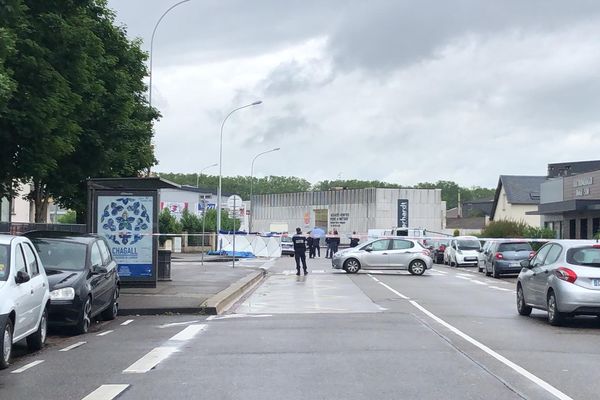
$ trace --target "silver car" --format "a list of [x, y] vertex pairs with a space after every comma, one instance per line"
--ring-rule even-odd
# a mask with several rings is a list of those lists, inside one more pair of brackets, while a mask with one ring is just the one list
[[522, 269], [518, 277], [517, 288], [517, 307], [519, 314], [529, 316], [533, 308], [542, 309], [548, 311], [548, 322], [553, 325], [560, 325], [566, 317], [578, 315], [600, 315], [600, 244], [594, 241], [556, 240], [543, 245], [531, 260], [525, 260], [521, 262]]
[[420, 242], [414, 240], [395, 238], [384, 238], [371, 241], [359, 246], [337, 252], [332, 259], [333, 268], [338, 269], [342, 269], [349, 273], [355, 273], [362, 269], [390, 269], [407, 270], [414, 275], [422, 275], [426, 269], [432, 268], [433, 262], [429, 251], [422, 246]]

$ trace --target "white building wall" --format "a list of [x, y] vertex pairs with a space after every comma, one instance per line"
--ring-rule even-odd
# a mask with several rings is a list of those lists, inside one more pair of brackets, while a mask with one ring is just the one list
[[523, 221], [528, 224], [535, 227], [541, 227], [541, 216], [537, 215], [527, 215], [526, 212], [537, 211], [539, 206], [536, 204], [512, 204], [507, 201], [505, 192], [503, 187], [502, 187], [493, 219], [496, 221], [504, 219], [506, 220]]

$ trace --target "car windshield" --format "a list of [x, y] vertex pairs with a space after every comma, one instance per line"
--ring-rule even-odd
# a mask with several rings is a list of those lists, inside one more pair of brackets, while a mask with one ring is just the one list
[[291, 243], [292, 241], [291, 237], [287, 236], [286, 237], [282, 237], [281, 240], [282, 243]]
[[600, 267], [600, 247], [579, 247], [577, 248], [572, 248], [567, 251], [566, 257], [569, 264], [584, 266], [595, 267]]
[[7, 245], [0, 245], [0, 281], [6, 281], [8, 277], [9, 273], [9, 251], [10, 247]]
[[72, 271], [80, 271], [84, 269], [86, 264], [86, 254], [87, 246], [84, 244], [57, 240], [37, 239], [33, 239], [33, 243], [37, 250], [44, 266], [47, 269], [52, 269]]
[[498, 246], [498, 252], [505, 252], [512, 251], [516, 252], [523, 251], [532, 251], [531, 245], [529, 243], [525, 242], [520, 242], [522, 243], [503, 243]]
[[475, 240], [459, 240], [457, 241], [458, 249], [465, 250], [476, 250], [480, 249], [480, 245], [479, 241]]

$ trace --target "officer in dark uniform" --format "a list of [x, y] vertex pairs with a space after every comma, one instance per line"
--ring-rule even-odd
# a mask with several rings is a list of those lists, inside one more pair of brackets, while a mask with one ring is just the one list
[[295, 259], [297, 271], [296, 275], [300, 275], [300, 262], [301, 260], [304, 272], [304, 276], [308, 274], [306, 260], [306, 248], [307, 240], [306, 236], [302, 235], [301, 227], [296, 229], [296, 234], [292, 238], [294, 249]]

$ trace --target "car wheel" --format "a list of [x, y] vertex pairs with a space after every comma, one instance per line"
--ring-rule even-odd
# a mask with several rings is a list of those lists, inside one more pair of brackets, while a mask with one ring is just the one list
[[44, 308], [40, 321], [39, 326], [37, 331], [26, 338], [26, 340], [28, 347], [31, 351], [39, 351], [44, 345], [46, 340], [47, 334], [47, 325], [48, 317], [47, 308]]
[[485, 275], [489, 277], [490, 275], [491, 277], [491, 273], [488, 269], [487, 265], [486, 263], [485, 270]]
[[528, 316], [530, 315], [532, 311], [532, 307], [526, 305], [523, 291], [522, 286], [519, 284], [517, 287], [516, 299], [517, 301], [517, 309], [519, 314], [523, 316]]
[[483, 272], [483, 268], [478, 264], [478, 271], [479, 273]]
[[548, 295], [547, 302], [548, 321], [551, 325], [555, 326], [559, 326], [563, 323], [564, 319], [563, 313], [559, 312], [557, 305], [556, 297], [555, 293], [551, 290]]
[[107, 321], [109, 320], [113, 320], [117, 317], [118, 311], [118, 307], [119, 287], [115, 285], [115, 291], [114, 289], [113, 297], [109, 306], [103, 311], [101, 315], [103, 319]]
[[344, 270], [348, 273], [357, 273], [360, 269], [361, 268], [360, 264], [358, 260], [351, 258], [353, 259], [349, 259], [344, 262]]
[[420, 260], [414, 260], [409, 264], [409, 268], [408, 269], [411, 274], [416, 275], [423, 275], [426, 269], [426, 266], [424, 262]]
[[79, 334], [84, 334], [88, 332], [91, 325], [91, 316], [92, 304], [91, 297], [88, 296], [86, 301], [83, 306], [82, 310], [82, 314], [80, 320], [76, 326], [76, 332]]
[[2, 340], [0, 343], [0, 369], [6, 369], [10, 364], [12, 353], [13, 327], [12, 319], [7, 318], [6, 322], [2, 330]]
[[495, 263], [492, 263], [492, 276], [495, 278], [499, 278], [500, 276], [499, 272], [496, 269]]

